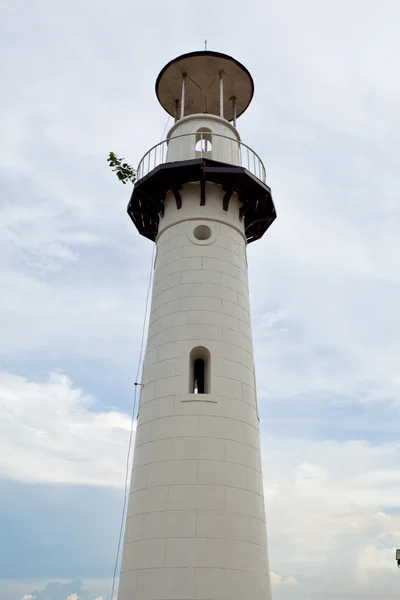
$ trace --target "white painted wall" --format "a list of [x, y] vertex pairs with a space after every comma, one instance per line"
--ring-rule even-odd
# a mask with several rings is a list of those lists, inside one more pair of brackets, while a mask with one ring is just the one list
[[[143, 371], [141, 396], [118, 600], [271, 600], [267, 554], [264, 505], [247, 274], [246, 244], [239, 216], [239, 200], [233, 196], [227, 213], [222, 210], [223, 190], [216, 184], [206, 184], [206, 206], [200, 206], [199, 183], [192, 183], [181, 188], [183, 207], [178, 211], [172, 194], [167, 195], [165, 215], [160, 223], [148, 341]], [[211, 354], [211, 388], [209, 396], [189, 394], [189, 353], [195, 346], [205, 346]], [[208, 224], [213, 233], [209, 240], [198, 242], [193, 238], [193, 229], [199, 224]]]

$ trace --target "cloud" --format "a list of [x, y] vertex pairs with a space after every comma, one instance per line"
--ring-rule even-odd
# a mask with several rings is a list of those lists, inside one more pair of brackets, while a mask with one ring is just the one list
[[389, 547], [377, 547], [372, 544], [368, 544], [363, 549], [358, 559], [357, 570], [357, 576], [361, 584], [367, 586], [374, 582], [375, 579], [379, 577], [386, 578], [390, 577], [393, 571], [393, 567], [396, 548], [395, 546]]
[[29, 594], [25, 594], [24, 597], [34, 598], [38, 600], [89, 600], [89, 599], [84, 589], [83, 582], [78, 580], [74, 580], [72, 581], [52, 581], [42, 585], [41, 588], [36, 590]]
[[[351, 590], [379, 589], [382, 585], [390, 598], [397, 585], [394, 549], [400, 536], [400, 480], [397, 469], [400, 459], [400, 446], [398, 442], [375, 444], [364, 441], [313, 440], [296, 436], [291, 438], [267, 435], [263, 439], [263, 456], [269, 547], [273, 584], [278, 600], [285, 599], [288, 588], [308, 595], [318, 590], [322, 594], [331, 578], [336, 576], [340, 581], [338, 592], [351, 595]], [[96, 402], [62, 376], [54, 376], [43, 384], [4, 374], [0, 379], [8, 431], [3, 432], [0, 439], [9, 446], [0, 455], [18, 456], [19, 462], [14, 458], [8, 466], [8, 475], [26, 481], [35, 477], [40, 481], [62, 481], [110, 486], [120, 485], [123, 479], [120, 445], [130, 423], [128, 416], [118, 411], [111, 413], [95, 412]], [[268, 433], [268, 420], [260, 424], [263, 432]], [[79, 587], [67, 592], [81, 595]], [[48, 465], [42, 466], [45, 451]], [[19, 440], [24, 440], [22, 455]]]
[[275, 573], [271, 572], [270, 574], [271, 582], [271, 586], [273, 590], [280, 587], [281, 586], [297, 586], [298, 582], [294, 577], [290, 576], [284, 577]]
[[[127, 362], [133, 342], [137, 342], [144, 316], [144, 301], [151, 261], [151, 246], [134, 236], [127, 219], [123, 219], [125, 209], [122, 205], [118, 211], [119, 227], [111, 215], [105, 216], [106, 226], [94, 224], [96, 207], [74, 207], [64, 198], [60, 198], [55, 205], [48, 197], [48, 192], [38, 189], [36, 183], [31, 182], [32, 194], [29, 200], [21, 201], [16, 208], [13, 197], [0, 208], [0, 284], [9, 291], [0, 298], [0, 326], [3, 333], [0, 343], [0, 355], [7, 364], [22, 353], [51, 351], [59, 355], [99, 357], [110, 361]], [[6, 193], [10, 190], [19, 197], [24, 187], [6, 180], [2, 182]], [[148, 253], [148, 261], [132, 268], [133, 257], [140, 249], [142, 255]], [[96, 269], [97, 260], [101, 262], [102, 268]], [[127, 238], [125, 244], [121, 236], [122, 232]]]
[[[98, 579], [99, 580], [88, 580], [84, 582], [79, 580], [69, 581], [52, 581], [41, 585], [39, 590], [36, 591], [38, 600], [103, 600], [107, 595], [106, 591], [101, 595], [96, 596], [95, 592], [101, 589], [106, 590], [110, 589], [111, 581]], [[35, 597], [30, 594], [24, 594], [21, 600], [35, 600]], [[75, 589], [78, 591], [70, 593], [70, 589]], [[15, 584], [10, 590], [16, 589]], [[115, 595], [112, 600], [118, 600]], [[24, 584], [16, 584], [17, 586]]]
[[30, 483], [50, 482], [115, 486], [123, 485], [128, 438], [131, 426], [131, 417], [116, 410], [96, 411], [95, 399], [73, 385], [66, 377], [60, 374], [52, 374], [45, 382], [29, 381], [22, 377], [0, 372], [0, 403], [3, 416], [0, 427], [0, 476]]
[[[155, 76], [166, 60], [190, 49], [199, 30], [208, 31], [209, 46], [232, 54], [249, 67], [257, 84], [255, 100], [238, 124], [243, 139], [264, 158], [279, 217], [263, 240], [249, 247], [250, 280], [264, 458], [271, 561], [276, 600], [291, 598], [398, 598], [393, 548], [399, 540], [398, 432], [400, 425], [399, 339], [400, 260], [398, 188], [400, 83], [397, 77], [399, 4], [357, 0], [333, 3], [282, 1], [263, 8], [250, 0], [245, 11], [231, 2], [206, 2], [194, 7], [176, 0], [173, 29], [163, 26], [171, 20], [170, 5], [160, 2], [137, 9], [124, 0], [110, 4], [89, 2], [85, 11], [76, 0], [57, 6], [47, 0], [28, 4], [15, 0], [0, 26], [3, 43], [14, 61], [2, 62], [0, 177], [0, 288], [7, 291], [0, 295], [0, 396], [4, 418], [0, 427], [0, 474], [18, 481], [120, 486], [123, 476], [132, 375], [141, 329], [152, 246], [136, 234], [125, 213], [129, 190], [114, 181], [104, 159], [114, 149], [134, 164], [159, 140], [167, 119], [152, 93]], [[77, 593], [82, 600], [107, 595], [107, 587], [95, 587], [87, 598], [79, 585], [54, 584], [41, 599], [60, 600]]]
[[284, 577], [278, 574], [272, 577], [273, 586], [280, 590], [287, 577], [294, 577], [300, 594], [329, 594], [329, 581], [336, 579], [336, 595], [352, 598], [352, 594], [360, 594], [384, 590], [388, 597], [395, 597], [398, 582], [394, 550], [400, 535], [400, 483], [397, 470], [400, 458], [400, 445], [396, 443], [375, 445], [364, 442], [311, 441], [294, 438], [290, 441], [271, 436], [263, 443], [263, 456], [270, 560], [273, 573], [289, 573]]

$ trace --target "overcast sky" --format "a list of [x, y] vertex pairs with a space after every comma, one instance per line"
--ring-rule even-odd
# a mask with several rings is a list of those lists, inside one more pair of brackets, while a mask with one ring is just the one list
[[274, 600], [399, 600], [400, 578], [394, 559], [394, 548], [400, 545], [400, 172], [399, 0], [224, 0], [135, 2], [131, 0], [2, 1], [0, 27], [1, 111], [0, 134], [0, 600], [92, 600], [109, 597], [123, 497], [124, 463], [152, 245], [138, 234], [125, 212], [131, 190], [117, 181], [105, 162], [110, 149], [135, 164], [161, 138], [168, 121], [154, 94], [154, 81], [164, 64], [181, 53], [202, 49], [206, 37], [209, 49], [233, 55], [252, 72], [256, 90], [252, 105], [237, 122], [242, 139], [263, 158], [279, 216], [262, 240], [249, 246], [251, 299], [259, 396], [270, 558]]

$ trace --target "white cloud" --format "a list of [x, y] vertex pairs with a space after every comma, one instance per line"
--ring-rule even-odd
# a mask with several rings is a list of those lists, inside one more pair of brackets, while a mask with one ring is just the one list
[[0, 426], [0, 475], [27, 482], [59, 482], [119, 486], [123, 484], [128, 438], [131, 425], [130, 417], [115, 410], [106, 412], [97, 411], [94, 399], [75, 386], [63, 375], [52, 374], [46, 382], [29, 381], [21, 377], [0, 372], [0, 405], [3, 417]]
[[[0, 302], [0, 355], [7, 361], [16, 360], [20, 352], [46, 352], [50, 347], [54, 353], [73, 356], [87, 356], [122, 362], [128, 361], [132, 346], [137, 340], [144, 317], [144, 300], [151, 263], [151, 246], [135, 236], [124, 216], [124, 206], [119, 206], [118, 219], [122, 227], [115, 226], [115, 219], [105, 215], [105, 232], [100, 225], [93, 225], [95, 208], [89, 210], [89, 215], [82, 214], [81, 210], [70, 207], [66, 199], [59, 199], [56, 208], [39, 194], [34, 207], [22, 201], [19, 209], [9, 203], [0, 208], [0, 285], [9, 292], [1, 295]], [[105, 269], [96, 267], [97, 261], [110, 266], [110, 254], [118, 254], [116, 261], [118, 275], [109, 266]], [[143, 262], [132, 268], [133, 257], [140, 251]], [[130, 238], [123, 243], [121, 232]]]
[[[382, 589], [390, 596], [396, 593], [398, 578], [394, 549], [400, 538], [400, 482], [396, 470], [400, 460], [400, 443], [375, 445], [364, 442], [319, 442], [294, 438], [290, 440], [273, 437], [264, 442], [263, 457], [266, 495], [270, 561], [273, 573], [290, 573], [287, 577], [273, 575], [272, 584], [280, 590], [286, 578], [293, 577], [300, 594], [319, 593], [324, 596], [329, 592], [329, 581], [335, 577], [338, 582], [335, 588], [338, 597], [352, 598], [352, 594]], [[282, 590], [282, 599], [287, 597]]]
[[79, 595], [76, 593], [74, 593], [66, 597], [66, 600], [77, 600], [79, 599]]
[[377, 578], [389, 578], [394, 569], [394, 561], [396, 546], [379, 548], [372, 544], [368, 544], [363, 549], [358, 558], [356, 573], [361, 584], [368, 586]]
[[287, 577], [282, 580], [282, 585], [287, 586], [295, 586], [299, 585], [299, 583], [294, 577], [290, 576]]
[[[243, 136], [266, 160], [279, 216], [264, 240], [250, 247], [251, 284], [260, 390], [274, 396], [329, 390], [360, 397], [360, 385], [370, 389], [362, 398], [374, 400], [388, 395], [395, 403], [400, 391], [397, 363], [400, 334], [396, 308], [399, 302], [398, 179], [397, 108], [400, 85], [386, 70], [399, 44], [394, 26], [399, 12], [395, 3], [385, 8], [354, 1], [350, 15], [346, 4], [328, 6], [323, 10], [311, 0], [300, 10], [296, 3], [288, 0], [268, 8], [269, 40], [261, 36], [263, 25], [253, 20], [251, 11], [242, 17], [266, 47], [252, 53], [244, 42], [236, 44], [201, 12], [196, 15], [225, 50], [247, 60], [256, 80], [257, 96], [239, 126]], [[99, 30], [83, 17], [78, 26], [75, 22], [76, 1], [58, 11], [46, 2], [28, 12], [22, 24], [17, 8], [8, 15], [17, 35], [14, 61], [22, 60], [30, 30], [29, 15], [35, 20], [43, 37], [53, 39], [51, 57], [36, 39], [30, 69], [23, 81], [15, 81], [14, 69], [4, 68], [16, 97], [2, 96], [0, 101], [10, 113], [4, 121], [8, 141], [0, 148], [7, 184], [14, 195], [1, 210], [1, 287], [10, 291], [0, 299], [0, 352], [8, 359], [22, 352], [53, 351], [114, 360], [127, 366], [141, 321], [147, 270], [137, 258], [150, 250], [150, 244], [137, 236], [124, 211], [130, 191], [113, 180], [104, 159], [111, 146], [135, 162], [158, 139], [166, 121], [153, 96], [153, 80], [166, 52], [176, 53], [175, 40], [147, 49], [146, 64], [136, 61], [134, 82], [125, 77], [131, 66], [111, 39], [106, 53], [100, 28], [112, 23], [116, 32], [127, 32], [109, 6], [96, 11]], [[73, 23], [80, 42], [74, 47], [54, 35], [53, 22]], [[321, 361], [320, 346], [325, 344], [347, 361], [338, 378], [336, 361]], [[191, 17], [183, 10], [179, 48], [192, 41]], [[147, 41], [133, 36], [130, 56], [140, 56]], [[280, 315], [282, 330], [267, 324], [270, 313]], [[17, 183], [29, 180], [29, 200]], [[51, 65], [64, 63], [76, 66], [60, 72]], [[112, 266], [106, 261], [112, 249], [116, 252]], [[98, 72], [91, 68], [101, 57], [102, 67]], [[166, 8], [160, 3], [158, 14], [167, 16]], [[124, 15], [132, 10], [121, 0]], [[148, 22], [155, 31], [160, 26], [152, 19]], [[288, 356], [300, 366], [296, 373]], [[269, 364], [267, 377], [260, 365]], [[109, 95], [117, 103], [110, 110]], [[145, 21], [150, 17], [145, 10], [140, 17]], [[346, 21], [337, 17], [346, 10]], [[219, 9], [226, 19], [223, 1]], [[116, 282], [110, 272], [119, 272]], [[79, 104], [74, 101], [79, 88]]]
[[[400, 459], [400, 443], [371, 444], [365, 441], [319, 441], [299, 438], [267, 437], [262, 442], [270, 558], [273, 574], [271, 579], [278, 600], [286, 598], [289, 588], [300, 594], [309, 594], [316, 590], [325, 593], [330, 577], [340, 577], [338, 592], [350, 595], [352, 589], [378, 588], [383, 585], [390, 596], [397, 584], [397, 570], [394, 559], [394, 549], [400, 538], [400, 480], [398, 474]], [[28, 381], [19, 377], [2, 374], [0, 384], [4, 428], [0, 433], [0, 456], [10, 457], [1, 463], [2, 474], [24, 481], [56, 481], [114, 486], [122, 484], [126, 444], [130, 421], [129, 416], [117, 411], [109, 413], [95, 412], [96, 402], [62, 376], [54, 375], [45, 383]], [[266, 423], [261, 423], [262, 431], [266, 431]]]
[[298, 581], [293, 577], [292, 576], [284, 577], [275, 573], [271, 572], [270, 575], [271, 582], [271, 586], [273, 590], [281, 586], [296, 586], [298, 585]]
[[[78, 600], [98, 600], [108, 598], [112, 583], [111, 579], [91, 579], [87, 578], [84, 582], [79, 580], [72, 580], [41, 581], [37, 580], [29, 581], [25, 579], [21, 580], [10, 580], [0, 579], [0, 596], [1, 600], [12, 600], [19, 597], [23, 600], [35, 599], [42, 600], [66, 600], [67, 597], [72, 598], [78, 597]], [[22, 593], [27, 589], [36, 590], [29, 593]], [[115, 595], [112, 600], [117, 600]]]

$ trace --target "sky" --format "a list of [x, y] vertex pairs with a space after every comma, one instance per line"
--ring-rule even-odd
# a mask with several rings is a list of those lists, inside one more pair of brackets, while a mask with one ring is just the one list
[[153, 245], [138, 234], [125, 212], [131, 189], [120, 184], [108, 168], [106, 158], [112, 150], [135, 165], [171, 124], [154, 95], [154, 82], [163, 65], [181, 53], [207, 48], [232, 55], [249, 69], [255, 81], [255, 99], [237, 124], [243, 140], [263, 158], [278, 217], [262, 240], [249, 246], [249, 268], [273, 600], [399, 600], [400, 577], [393, 551], [400, 543], [400, 204], [399, 35], [400, 5], [398, 0], [249, 0], [157, 1], [138, 3], [126, 0], [2, 1], [0, 26], [0, 290], [0, 600], [107, 600], [110, 596], [123, 499], [124, 472], [140, 340]]

